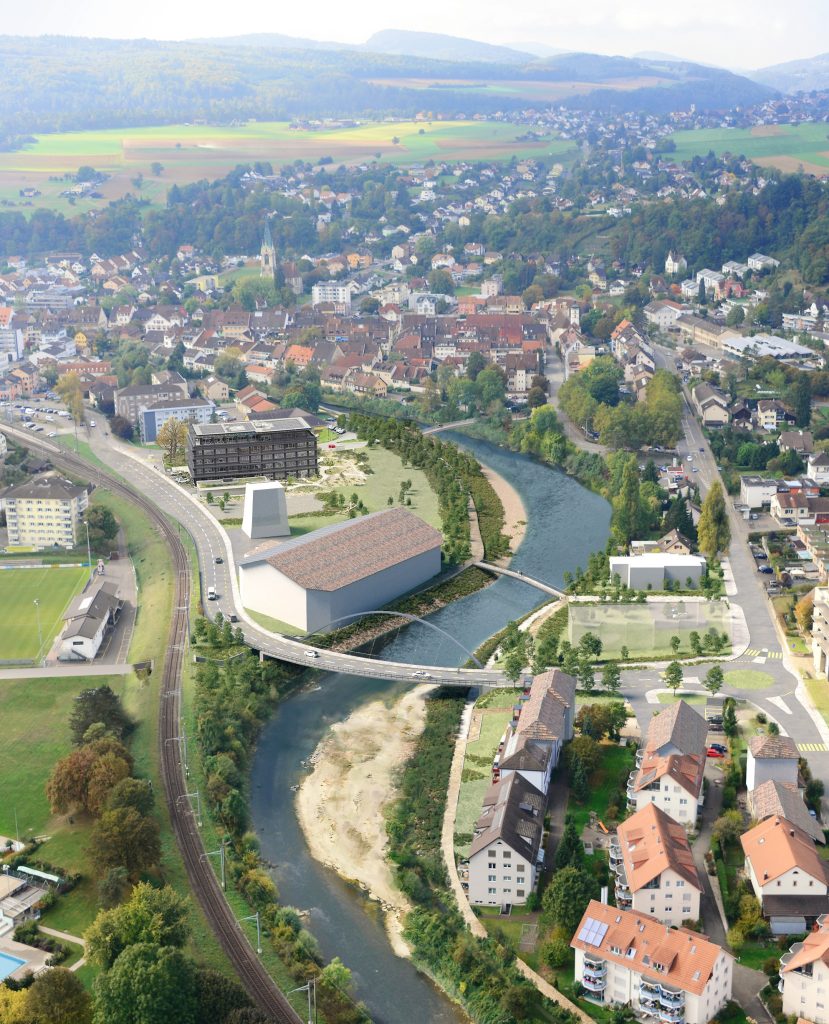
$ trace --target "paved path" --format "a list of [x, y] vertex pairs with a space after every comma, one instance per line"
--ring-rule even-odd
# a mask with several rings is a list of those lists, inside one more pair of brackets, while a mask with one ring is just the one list
[[83, 662], [70, 664], [59, 663], [54, 665], [24, 668], [4, 669], [0, 670], [0, 679], [58, 678], [121, 675], [132, 674], [133, 668], [130, 664], [110, 664], [106, 665]]
[[[85, 950], [86, 943], [84, 939], [80, 937], [61, 931], [50, 928], [40, 924], [39, 928], [41, 932], [62, 941], [71, 943], [80, 946]], [[84, 955], [68, 968], [71, 972], [75, 972], [85, 965], [86, 961], [86, 956]]]

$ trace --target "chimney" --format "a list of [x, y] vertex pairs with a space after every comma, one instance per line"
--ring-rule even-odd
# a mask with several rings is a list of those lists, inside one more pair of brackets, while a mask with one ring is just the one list
[[608, 903], [608, 886], [603, 886], [601, 889], [600, 898], [600, 902], [605, 905], [609, 904]]

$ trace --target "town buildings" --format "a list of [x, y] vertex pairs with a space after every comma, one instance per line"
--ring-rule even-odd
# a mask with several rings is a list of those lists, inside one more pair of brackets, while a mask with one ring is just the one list
[[65, 624], [60, 640], [59, 661], [90, 661], [95, 658], [109, 629], [117, 624], [124, 603], [118, 596], [117, 585], [113, 582], [96, 581], [72, 602], [64, 615]]
[[180, 422], [205, 424], [209, 423], [216, 408], [212, 402], [202, 398], [179, 398], [177, 399], [158, 401], [142, 409], [139, 415], [139, 426], [142, 439], [146, 444], [155, 442], [162, 427], [170, 418]]
[[634, 590], [664, 590], [668, 581], [680, 588], [698, 588], [706, 565], [703, 556], [658, 551], [626, 556], [614, 556], [609, 559], [611, 577], [618, 575], [622, 584]]
[[783, 1013], [802, 1021], [809, 1021], [815, 1024], [829, 1024], [829, 943], [829, 915], [821, 915], [816, 922], [816, 928], [804, 937], [803, 942], [796, 942], [780, 960], [780, 979], [779, 988], [783, 996]]
[[638, 811], [653, 802], [675, 821], [687, 828], [693, 827], [704, 798], [702, 783], [706, 759], [708, 723], [689, 705], [681, 700], [674, 705], [656, 714], [649, 724], [644, 744], [637, 753], [637, 764], [627, 783], [628, 809]]
[[317, 474], [317, 438], [304, 419], [291, 417], [242, 422], [191, 424], [188, 431], [187, 450], [187, 463], [194, 483], [203, 480], [225, 480], [259, 476], [280, 480], [313, 476]]
[[317, 530], [310, 534], [255, 550], [240, 561], [240, 591], [243, 605], [306, 632], [315, 632], [343, 619], [380, 607], [434, 577], [441, 569], [441, 534], [405, 508], [392, 508]]
[[750, 737], [747, 756], [746, 787], [749, 793], [765, 782], [771, 780], [797, 787], [798, 780], [799, 751], [794, 741], [789, 736], [765, 734]]
[[39, 551], [52, 547], [73, 548], [79, 543], [84, 513], [88, 506], [88, 491], [86, 487], [74, 484], [54, 474], [44, 474], [30, 479], [6, 491], [5, 502], [8, 532], [8, 543], [10, 547], [29, 547]]
[[732, 997], [734, 957], [700, 933], [666, 926], [647, 914], [613, 907], [591, 900], [571, 942], [575, 955], [575, 980], [581, 983], [590, 999], [601, 1004], [628, 1004], [639, 1017], [660, 1024], [708, 1024]]

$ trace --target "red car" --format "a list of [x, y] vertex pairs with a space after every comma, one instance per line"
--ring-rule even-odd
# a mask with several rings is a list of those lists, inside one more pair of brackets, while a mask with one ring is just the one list
[[709, 747], [707, 750], [707, 757], [712, 758], [724, 758], [725, 754], [720, 750], [714, 747]]

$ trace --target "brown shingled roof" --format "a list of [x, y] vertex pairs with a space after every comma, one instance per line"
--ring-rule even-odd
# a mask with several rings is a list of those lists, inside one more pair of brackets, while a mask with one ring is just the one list
[[809, 813], [800, 793], [795, 786], [770, 779], [755, 788], [749, 795], [750, 806], [753, 817], [760, 821], [775, 815], [784, 818], [808, 834], [817, 842], [824, 844], [826, 840], [822, 827]]
[[751, 737], [748, 747], [755, 758], [770, 758], [799, 759], [799, 752], [797, 746], [791, 737], [779, 735], [764, 734]]
[[[663, 754], [678, 753], [696, 755], [704, 750], [707, 736], [707, 723], [692, 707], [682, 699], [675, 704], [653, 717], [648, 728], [645, 751]], [[677, 749], [662, 749], [666, 746]]]
[[305, 589], [325, 591], [336, 590], [441, 546], [441, 534], [405, 508], [394, 508], [380, 511], [361, 518], [323, 528], [310, 534], [287, 541], [268, 551], [247, 556], [242, 562], [242, 566], [264, 561]]

